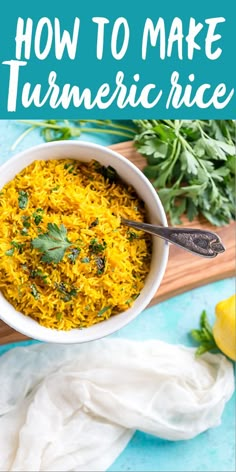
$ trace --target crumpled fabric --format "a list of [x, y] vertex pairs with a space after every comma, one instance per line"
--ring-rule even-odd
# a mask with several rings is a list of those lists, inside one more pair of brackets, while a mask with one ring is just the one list
[[206, 354], [199, 359], [195, 359], [195, 349], [156, 341], [139, 342], [122, 339], [106, 339], [91, 343], [73, 346], [42, 344], [16, 348], [3, 355], [0, 359], [0, 471], [104, 471], [110, 466], [126, 446], [136, 429], [170, 440], [183, 440], [192, 438], [209, 428], [219, 425], [224, 407], [234, 391], [234, 378], [232, 364], [222, 355]]

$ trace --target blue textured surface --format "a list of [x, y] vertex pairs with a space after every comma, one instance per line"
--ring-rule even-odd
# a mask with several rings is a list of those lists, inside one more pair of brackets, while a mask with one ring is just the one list
[[[235, 470], [235, 396], [226, 406], [222, 419], [222, 424], [218, 427], [210, 430], [189, 441], [172, 442], [166, 441], [138, 432], [134, 436], [125, 450], [110, 468], [110, 472], [124, 471], [189, 472], [197, 471], [201, 472], [217, 470], [219, 472], [230, 472]], [[197, 327], [200, 313], [203, 309], [207, 310], [211, 322], [214, 322], [214, 307], [217, 302], [233, 294], [235, 289], [233, 279], [227, 279], [191, 291], [166, 301], [146, 310], [135, 320], [117, 333], [111, 336], [140, 340], [159, 339], [170, 343], [194, 346], [187, 333], [193, 328]], [[20, 125], [10, 122], [1, 122], [0, 123], [0, 164], [11, 155], [9, 148], [19, 134]], [[34, 132], [25, 140], [17, 151], [43, 141], [37, 132]], [[89, 139], [105, 145], [117, 141], [117, 138], [94, 137], [90, 135]], [[0, 347], [0, 354], [16, 346], [13, 344]], [[31, 343], [31, 342], [16, 344], [21, 345]]]

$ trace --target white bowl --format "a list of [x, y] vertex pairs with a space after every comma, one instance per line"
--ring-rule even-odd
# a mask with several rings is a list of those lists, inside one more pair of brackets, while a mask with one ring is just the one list
[[[94, 159], [106, 166], [111, 165], [123, 180], [134, 187], [140, 197], [145, 203], [150, 223], [167, 226], [167, 221], [165, 213], [159, 198], [150, 182], [138, 168], [119, 154], [105, 147], [81, 141], [61, 141], [44, 144], [31, 148], [16, 155], [0, 167], [0, 189], [23, 169], [36, 160], [45, 160], [71, 158], [86, 162]], [[32, 338], [48, 342], [61, 343], [80, 343], [95, 340], [115, 332], [137, 317], [140, 312], [145, 309], [158, 289], [164, 274], [168, 258], [168, 244], [159, 238], [153, 238], [153, 250], [150, 271], [146, 279], [144, 287], [132, 307], [124, 312], [83, 330], [75, 329], [68, 331], [58, 331], [43, 327], [29, 317], [17, 312], [11, 304], [0, 294], [0, 319], [16, 330]]]

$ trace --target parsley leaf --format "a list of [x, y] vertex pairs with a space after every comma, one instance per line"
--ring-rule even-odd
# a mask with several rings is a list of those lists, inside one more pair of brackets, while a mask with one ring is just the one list
[[129, 230], [127, 231], [128, 239], [128, 240], [132, 242], [134, 239], [138, 239], [139, 237], [139, 236], [136, 232]]
[[31, 284], [31, 292], [30, 292], [37, 301], [40, 297], [40, 295], [35, 284]]
[[97, 314], [98, 317], [102, 316], [103, 314], [111, 308], [111, 306], [105, 306], [104, 308], [100, 310]]
[[56, 286], [58, 291], [63, 295], [62, 300], [66, 302], [71, 301], [72, 299], [72, 297], [76, 297], [78, 291], [77, 289], [73, 287], [69, 287], [67, 288], [65, 283], [61, 282], [62, 283], [56, 284]]
[[68, 254], [68, 258], [74, 265], [75, 263], [77, 258], [81, 251], [80, 248], [72, 248], [69, 255]]
[[35, 223], [37, 227], [41, 222], [43, 218], [43, 216], [44, 210], [40, 208], [36, 210], [37, 211], [33, 213], [34, 223], [35, 221]]
[[23, 216], [22, 219], [24, 228], [28, 228], [27, 229], [31, 226], [30, 221], [30, 217], [28, 216]]
[[97, 168], [97, 172], [101, 174], [104, 178], [104, 179], [109, 181], [109, 183], [112, 183], [117, 181], [118, 177], [118, 175], [115, 169], [111, 166], [106, 167], [104, 166], [98, 165]]
[[12, 245], [14, 249], [18, 249], [20, 255], [21, 253], [22, 255], [25, 246], [26, 245], [22, 243], [18, 243], [14, 241], [12, 241], [11, 244]]
[[28, 203], [28, 193], [22, 190], [20, 192], [19, 190], [18, 203], [20, 209], [25, 209], [27, 207]]
[[9, 256], [13, 256], [15, 249], [14, 247], [10, 249], [5, 252], [5, 255]]
[[95, 260], [97, 267], [97, 275], [102, 275], [104, 273], [105, 267], [105, 261], [106, 261], [105, 257], [101, 258], [102, 257], [96, 257]]
[[64, 165], [64, 169], [68, 170], [69, 173], [73, 173], [75, 169], [75, 165], [71, 163], [68, 163]]
[[97, 254], [101, 253], [105, 249], [107, 245], [105, 241], [104, 241], [101, 243], [98, 242], [97, 239], [93, 238], [90, 243], [89, 248], [90, 252], [93, 254]]
[[21, 235], [26, 236], [28, 234], [28, 230], [25, 226], [21, 231]]
[[40, 270], [37, 270], [33, 269], [30, 273], [30, 277], [33, 278], [33, 279], [38, 277], [39, 278], [45, 283], [47, 283], [47, 278], [49, 277]]
[[89, 229], [90, 229], [98, 225], [99, 223], [99, 219], [97, 218], [90, 224]]
[[84, 263], [89, 263], [90, 262], [90, 258], [89, 257], [85, 257], [81, 259], [81, 262]]
[[51, 263], [57, 263], [61, 262], [64, 256], [66, 249], [73, 244], [68, 240], [67, 235], [67, 230], [63, 224], [58, 227], [56, 224], [50, 223], [47, 225], [48, 232], [41, 234], [31, 242], [33, 247], [43, 253], [42, 259], [41, 257], [42, 262]]

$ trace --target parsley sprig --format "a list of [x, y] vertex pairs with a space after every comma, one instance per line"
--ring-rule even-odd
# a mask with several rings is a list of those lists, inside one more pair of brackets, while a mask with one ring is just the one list
[[190, 334], [193, 339], [198, 343], [200, 344], [196, 352], [197, 357], [207, 352], [215, 349], [219, 350], [214, 338], [212, 328], [208, 320], [207, 314], [205, 310], [203, 310], [200, 319], [200, 324], [199, 329], [197, 329], [191, 330]]
[[14, 150], [27, 135], [37, 128], [41, 129], [41, 134], [46, 142], [72, 139], [80, 137], [82, 133], [99, 133], [115, 135], [129, 139], [133, 139], [135, 132], [134, 127], [109, 120], [45, 120], [41, 121], [31, 120], [19, 120], [19, 122], [27, 126], [26, 130], [19, 136], [10, 149]]
[[41, 260], [46, 263], [57, 263], [61, 262], [64, 256], [66, 249], [70, 247], [72, 244], [67, 237], [67, 230], [63, 224], [59, 227], [53, 223], [49, 223], [47, 226], [48, 232], [41, 234], [36, 238], [32, 242], [33, 248], [37, 249], [43, 254]]

